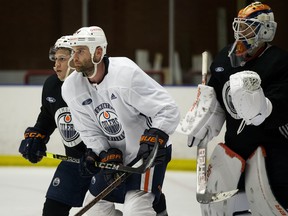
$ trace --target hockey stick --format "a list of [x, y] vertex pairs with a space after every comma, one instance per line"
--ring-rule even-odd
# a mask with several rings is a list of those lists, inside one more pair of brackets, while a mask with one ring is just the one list
[[[105, 197], [110, 193], [118, 186], [133, 173], [124, 173], [122, 174], [100, 193], [90, 202], [85, 206], [77, 213], [76, 212], [75, 216], [81, 216], [97, 203], [99, 201]], [[152, 151], [148, 157], [145, 161], [149, 161], [147, 164], [147, 169], [151, 168], [151, 167], [153, 164], [156, 157], [159, 144], [158, 141], [158, 136], [156, 136], [155, 145]], [[139, 161], [140, 160], [138, 160], [132, 167], [136, 165]]]
[[[127, 166], [120, 164], [116, 164], [101, 162], [95, 161], [95, 167], [119, 171], [131, 173], [136, 173], [140, 174], [145, 173], [147, 169], [149, 169], [152, 165], [157, 154], [159, 144], [157, 140], [158, 139], [157, 137], [152, 151], [150, 155], [141, 165], [137, 167], [133, 167]], [[44, 152], [38, 152], [37, 155], [39, 156], [43, 156], [48, 158], [57, 159], [64, 161], [76, 163], [80, 163], [80, 159], [64, 155], [56, 154], [48, 152], [42, 153]]]
[[[226, 192], [216, 193], [211, 193], [207, 191], [207, 147], [208, 143], [207, 142], [202, 140], [197, 147], [197, 168], [196, 173], [197, 179], [196, 198], [199, 203], [206, 204], [222, 201], [231, 197], [235, 195], [238, 191], [238, 189]], [[202, 84], [206, 86], [207, 78], [208, 56], [208, 55], [207, 51], [206, 51], [202, 53]]]
[[80, 210], [74, 215], [76, 216], [81, 216], [85, 213], [99, 201], [105, 197], [110, 193], [126, 179], [132, 174], [130, 173], [124, 173], [122, 174], [100, 193], [90, 202], [86, 205]]

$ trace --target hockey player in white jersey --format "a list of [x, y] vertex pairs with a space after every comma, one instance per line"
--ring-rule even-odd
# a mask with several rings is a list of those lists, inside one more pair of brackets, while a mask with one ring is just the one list
[[[214, 193], [229, 191], [239, 189], [238, 194], [224, 201], [201, 205], [203, 215], [207, 216], [256, 215], [288, 215], [288, 160], [287, 155], [288, 145], [287, 134], [288, 117], [287, 113], [288, 105], [288, 52], [270, 44], [274, 37], [277, 24], [274, 20], [274, 15], [270, 7], [260, 2], [254, 2], [238, 12], [238, 16], [234, 19], [233, 26], [235, 43], [224, 48], [215, 58], [210, 67], [211, 77], [207, 86], [201, 86], [201, 90], [213, 90], [213, 107], [204, 110], [199, 106], [199, 113], [195, 110], [188, 115], [201, 118], [193, 121], [185, 129], [181, 123], [179, 128], [184, 132], [189, 127], [190, 135], [189, 146], [197, 145], [202, 142], [207, 142], [219, 133], [225, 119], [226, 121], [225, 144], [218, 144], [212, 154], [209, 162], [207, 180], [207, 192]], [[209, 97], [204, 98], [200, 96], [200, 101]], [[197, 121], [203, 123], [197, 125]], [[208, 109], [214, 111], [209, 113]], [[206, 118], [205, 122], [200, 120]], [[223, 119], [219, 118], [220, 113]]]
[[[87, 200], [91, 200], [108, 185], [117, 175], [116, 171], [94, 168], [93, 161], [102, 161], [119, 164], [129, 165], [141, 158], [147, 158], [154, 145], [153, 139], [157, 136], [160, 145], [154, 166], [144, 174], [133, 174], [123, 183], [105, 198], [93, 206], [93, 214], [109, 216], [122, 214], [119, 210], [115, 210], [114, 202], [123, 203], [123, 215], [144, 216], [156, 215], [152, 206], [156, 204], [161, 196], [161, 190], [167, 165], [171, 158], [171, 144], [169, 137], [177, 127], [179, 120], [179, 111], [177, 106], [165, 89], [150, 77], [132, 61], [125, 57], [110, 57], [106, 56], [107, 41], [103, 30], [96, 26], [79, 28], [70, 39], [73, 50], [73, 62], [76, 69], [65, 81], [62, 87], [63, 98], [70, 107], [76, 129], [87, 146], [86, 156], [82, 158], [82, 167], [81, 171], [83, 175], [94, 175]], [[167, 215], [166, 211], [162, 212], [156, 209], [158, 215]]]

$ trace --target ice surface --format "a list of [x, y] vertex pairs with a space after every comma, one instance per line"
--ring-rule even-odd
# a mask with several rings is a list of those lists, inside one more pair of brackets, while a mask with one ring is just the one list
[[[41, 216], [42, 208], [45, 198], [46, 191], [56, 168], [22, 167], [0, 167], [0, 215], [7, 216]], [[196, 192], [196, 176], [194, 172], [167, 171], [166, 178], [163, 187], [163, 191], [166, 195], [167, 207], [169, 216], [200, 216], [201, 214], [200, 207], [196, 200], [195, 190]], [[80, 208], [74, 208], [70, 211], [70, 215], [74, 215]], [[121, 204], [116, 206], [121, 209]]]

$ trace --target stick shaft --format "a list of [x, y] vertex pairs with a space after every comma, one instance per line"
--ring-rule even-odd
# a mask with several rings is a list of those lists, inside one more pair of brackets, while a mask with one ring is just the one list
[[80, 163], [80, 159], [71, 157], [69, 156], [57, 154], [52, 153], [48, 152], [45, 153], [41, 155], [44, 156], [48, 158], [55, 159], [59, 159], [59, 160], [71, 162], [76, 163]]
[[[155, 143], [152, 151], [146, 160], [143, 162], [142, 158], [138, 161], [142, 161], [142, 164], [137, 167], [126, 166], [121, 164], [116, 164], [103, 162], [95, 161], [94, 166], [100, 168], [107, 169], [125, 172], [132, 173], [136, 173], [140, 174], [144, 173], [153, 165], [154, 161], [157, 156], [158, 148], [159, 147], [158, 136], [156, 136]], [[80, 163], [80, 159], [71, 157], [69, 156], [57, 154], [46, 152], [38, 152], [37, 155], [42, 156], [49, 158], [63, 160], [61, 161], [66, 161], [76, 163]]]
[[[197, 187], [196, 191], [197, 195], [201, 194], [205, 194], [207, 185], [207, 172], [206, 174], [207, 168], [207, 146], [206, 139], [203, 143], [203, 140], [198, 144], [197, 149], [197, 169], [196, 173], [197, 177]], [[206, 86], [207, 80], [208, 60], [208, 52], [206, 51], [205, 50], [202, 54], [202, 84]]]
[[121, 175], [113, 182], [100, 193], [90, 202], [86, 205], [78, 212], [74, 215], [77, 216], [81, 216], [85, 213], [99, 201], [109, 194], [110, 193], [126, 179], [132, 174], [124, 173]]
[[206, 190], [207, 184], [207, 172], [206, 174], [207, 168], [207, 143], [205, 143], [201, 142], [197, 147], [197, 172], [196, 170], [197, 176], [197, 186], [196, 193], [199, 194], [204, 194]]
[[208, 64], [208, 52], [206, 51], [205, 50], [202, 54], [202, 84], [205, 85], [206, 85], [207, 81]]
[[[238, 191], [238, 189], [230, 191], [218, 193], [211, 193], [207, 191], [207, 179], [208, 181], [207, 174], [207, 146], [208, 144], [205, 138], [198, 144], [197, 149], [197, 169], [196, 171], [197, 181], [196, 198], [199, 203], [206, 204], [222, 201], [231, 197], [235, 195]], [[202, 84], [205, 85], [207, 84], [208, 61], [208, 53], [209, 52], [205, 51], [202, 54]]]
[[[208, 63], [208, 52], [206, 51], [205, 50], [202, 54], [202, 84], [205, 85], [206, 85], [207, 81], [207, 77]], [[198, 104], [200, 95], [201, 93], [199, 88], [198, 87], [196, 101], [193, 103], [189, 111], [192, 111], [197, 104]]]
[[[205, 193], [206, 188], [207, 184], [207, 172], [206, 174], [207, 166], [207, 146], [206, 139], [203, 143], [203, 139], [197, 147], [197, 194]], [[208, 52], [206, 51], [205, 50], [202, 54], [202, 84], [206, 86], [207, 80], [208, 60]]]

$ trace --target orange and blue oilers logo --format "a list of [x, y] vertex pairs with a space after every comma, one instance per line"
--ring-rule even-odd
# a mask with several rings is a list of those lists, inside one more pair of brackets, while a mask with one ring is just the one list
[[62, 140], [63, 144], [69, 147], [73, 147], [79, 144], [81, 141], [79, 133], [74, 129], [74, 126], [72, 122], [72, 119], [70, 111], [68, 107], [62, 107], [57, 110], [55, 114], [55, 121], [57, 125], [59, 131], [62, 138]]
[[65, 115], [63, 121], [64, 119], [64, 122], [68, 124], [69, 123], [71, 123], [72, 119], [71, 114], [69, 113]]
[[116, 113], [114, 108], [108, 103], [103, 103], [101, 104], [95, 108], [95, 113], [100, 126], [101, 127], [103, 132], [107, 135], [109, 141], [119, 141], [124, 139], [125, 137], [124, 133], [123, 128]]

